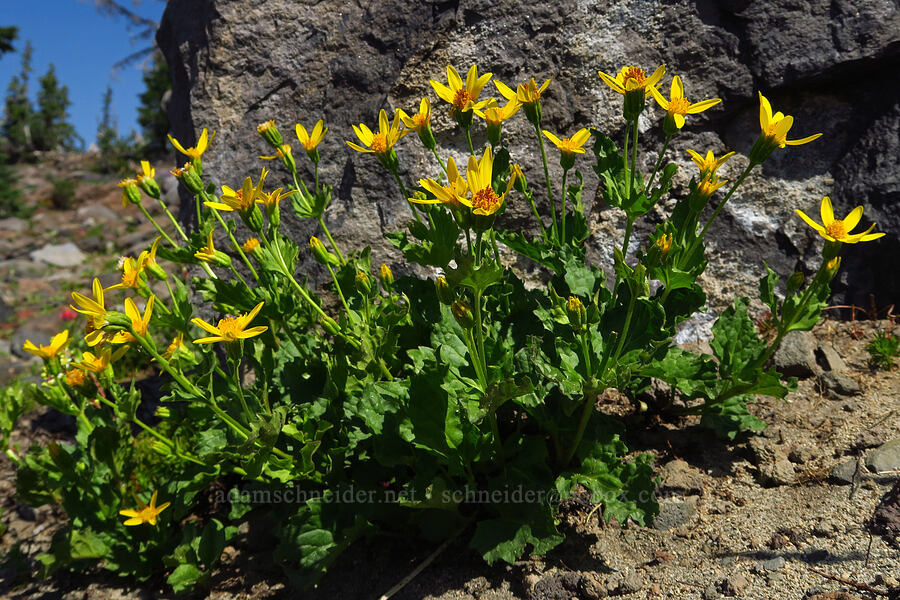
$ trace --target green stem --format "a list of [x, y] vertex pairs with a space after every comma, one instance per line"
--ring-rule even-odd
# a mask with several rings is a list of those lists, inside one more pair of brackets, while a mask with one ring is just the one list
[[252, 422], [253, 416], [248, 407], [243, 391], [240, 373], [241, 367], [241, 358], [239, 357], [232, 362], [232, 375], [240, 404], [248, 425]]
[[202, 226], [202, 218], [200, 197], [199, 194], [195, 194], [195, 208], [197, 220], [197, 225], [198, 231]]
[[314, 169], [315, 189], [317, 194], [318, 194], [320, 189], [319, 182], [319, 171], [318, 162], [314, 162]]
[[[623, 159], [625, 172], [629, 173], [629, 161], [628, 152], [630, 136], [632, 125], [631, 121], [626, 123], [623, 151]], [[626, 179], [625, 197], [627, 202], [630, 197], [630, 181]]]
[[712, 215], [703, 228], [698, 238], [698, 241], [702, 240], [712, 223], [716, 218], [732, 195], [745, 179], [756, 165], [756, 163], [750, 162], [739, 178], [716, 208]]
[[587, 332], [585, 331], [581, 333], [581, 340], [582, 350], [585, 362], [585, 379], [590, 378], [592, 375], [591, 361], [588, 343], [587, 338]]
[[177, 248], [178, 246], [160, 226], [143, 205], [137, 203], [137, 205], [144, 215], [153, 225], [157, 230], [164, 238], [173, 248]]
[[445, 174], [447, 173], [447, 168], [445, 164], [440, 157], [436, 149], [436, 147], [431, 148], [432, 151], [434, 156], [441, 167]]
[[565, 468], [573, 458], [582, 439], [594, 407], [594, 403], [590, 397], [585, 394], [583, 407], [573, 442], [564, 455], [560, 464], [560, 468]]
[[497, 266], [501, 266], [498, 246], [496, 240], [495, 231], [491, 228], [489, 235], [494, 255], [495, 263], [496, 261]]
[[470, 131], [470, 127], [463, 127], [463, 128], [468, 145], [470, 152], [470, 154], [474, 156], [475, 154], [474, 146], [472, 140]]
[[613, 364], [615, 364], [621, 354], [630, 326], [633, 314], [635, 303], [635, 297], [632, 293], [630, 298], [625, 320], [623, 325], [623, 329], [620, 335], [615, 352], [613, 356]]
[[349, 317], [350, 315], [350, 309], [348, 304], [343, 293], [337, 277], [335, 273], [330, 264], [325, 264], [331, 276], [340, 299]]
[[561, 241], [564, 245], [566, 237], [565, 235], [566, 227], [566, 206], [567, 200], [566, 185], [568, 169], [564, 169], [562, 179], [561, 216], [560, 214], [561, 232]]
[[346, 262], [338, 246], [334, 240], [324, 221], [323, 216], [319, 214], [318, 221], [329, 242], [334, 249], [340, 261], [341, 265], [345, 264]]
[[623, 259], [627, 256], [628, 248], [633, 227], [634, 221], [631, 217], [627, 217], [626, 226], [623, 244], [622, 249]]
[[647, 190], [650, 190], [654, 181], [668, 146], [674, 134], [668, 134], [665, 139], [662, 149], [659, 154], [653, 171], [646, 187]]
[[483, 391], [486, 391], [487, 387], [487, 383], [486, 376], [483, 372], [476, 345], [471, 329], [467, 329], [465, 332], [465, 340], [471, 359], [473, 367], [476, 372], [476, 376]]
[[529, 202], [531, 208], [538, 224], [539, 224], [543, 242], [549, 242], [548, 237], [546, 229], [543, 223], [535, 204], [534, 199], [533, 193], [526, 193], [525, 195]]
[[627, 201], [631, 201], [631, 194], [633, 193], [634, 189], [635, 172], [637, 171], [637, 162], [638, 140], [639, 135], [638, 122], [637, 117], [633, 122], [632, 158], [631, 165], [631, 170], [629, 176], [629, 194], [627, 197]]
[[157, 198], [157, 200], [164, 212], [168, 217], [184, 241], [188, 242], [188, 237], [183, 230], [177, 221], [171, 213], [167, 207], [165, 203], [161, 198]]
[[551, 207], [552, 223], [552, 232], [554, 236], [558, 233], [558, 225], [555, 204], [549, 172], [544, 142], [539, 126], [535, 124], [535, 131], [538, 139], [548, 196], [549, 202]]
[[[227, 225], [219, 213], [217, 209], [213, 208], [212, 211], [220, 224], [228, 235], [234, 247], [250, 270], [255, 280], [258, 282], [259, 278], [255, 269], [243, 251], [240, 244], [238, 243], [231, 230]], [[236, 274], [237, 272], [232, 265], [232, 269]], [[249, 290], [251, 288], [247, 286]]]
[[476, 288], [474, 294], [474, 309], [477, 349], [485, 378], [485, 383], [487, 383], [488, 375], [484, 341], [482, 314], [481, 308], [482, 290]]
[[390, 171], [394, 177], [401, 190], [404, 199], [409, 204], [413, 214], [416, 219], [420, 223], [424, 224], [415, 205], [409, 201], [409, 196], [405, 185], [399, 175], [397, 168]]

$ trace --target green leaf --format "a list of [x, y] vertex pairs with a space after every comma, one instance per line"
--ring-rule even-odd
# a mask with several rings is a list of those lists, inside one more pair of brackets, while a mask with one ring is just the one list
[[491, 519], [478, 522], [470, 546], [480, 553], [489, 565], [499, 560], [512, 564], [523, 555], [528, 544], [533, 545], [533, 554], [539, 555], [544, 554], [564, 541], [564, 536], [558, 533], [551, 517], [546, 513], [543, 519], [524, 524], [520, 519]]
[[110, 549], [101, 537], [90, 529], [85, 529], [73, 529], [70, 534], [69, 539], [69, 553], [72, 560], [104, 558]]
[[475, 266], [474, 259], [471, 255], [458, 255], [456, 258], [457, 268], [445, 267], [446, 280], [453, 286], [463, 286], [483, 291], [503, 278], [503, 269], [489, 261], [485, 261], [479, 266]]
[[386, 238], [403, 253], [407, 260], [425, 266], [445, 268], [454, 257], [457, 247], [457, 242], [461, 231], [450, 212], [442, 208], [433, 208], [428, 212], [435, 224], [433, 228], [418, 227], [418, 223], [414, 221], [409, 226], [412, 237], [403, 232], [390, 233], [384, 234]]
[[208, 574], [203, 572], [196, 566], [192, 564], [181, 564], [171, 573], [167, 579], [167, 583], [172, 586], [173, 590], [176, 594], [187, 592], [196, 588], [196, 586], [208, 578]]
[[213, 518], [204, 526], [197, 551], [197, 555], [200, 560], [207, 569], [211, 569], [219, 560], [226, 544], [225, 528], [221, 522]]
[[777, 316], [778, 312], [777, 301], [775, 295], [775, 287], [778, 281], [778, 274], [773, 270], [764, 262], [763, 263], [766, 273], [759, 281], [760, 300], [770, 309], [773, 316]]
[[750, 430], [758, 431], [766, 428], [766, 423], [760, 419], [750, 414], [747, 407], [748, 403], [753, 401], [752, 396], [740, 395], [704, 407], [700, 425], [713, 429], [718, 436], [723, 439], [733, 440], [740, 432]]
[[758, 337], [754, 324], [748, 315], [749, 298], [743, 297], [735, 300], [733, 305], [727, 308], [719, 317], [713, 326], [713, 339], [710, 343], [714, 353], [720, 364], [720, 375], [724, 378], [735, 376], [746, 381], [754, 379], [755, 374], [747, 370], [759, 360], [767, 345]]
[[701, 395], [705, 397], [714, 386], [716, 380], [717, 368], [716, 364], [706, 356], [691, 353], [676, 347], [670, 347], [663, 359], [653, 361], [646, 365], [639, 368], [637, 374], [646, 377], [654, 377], [663, 381], [676, 388], [683, 394], [691, 398]]

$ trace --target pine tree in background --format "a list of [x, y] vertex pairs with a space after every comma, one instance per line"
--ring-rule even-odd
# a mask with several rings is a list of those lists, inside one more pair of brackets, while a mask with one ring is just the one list
[[18, 38], [18, 28], [11, 26], [9, 27], [0, 27], [0, 56], [6, 53], [14, 51], [14, 48], [12, 42]]
[[167, 65], [161, 52], [157, 51], [153, 54], [152, 65], [144, 72], [143, 79], [146, 90], [139, 95], [140, 104], [138, 108], [138, 122], [143, 129], [144, 143], [143, 154], [152, 157], [162, 156], [167, 150], [167, 134], [169, 130], [169, 121], [163, 105], [166, 94], [171, 90], [171, 81]]
[[117, 120], [112, 110], [112, 88], [108, 85], [102, 99], [100, 120], [98, 125], [96, 142], [99, 153], [97, 167], [101, 172], [110, 173], [124, 173], [130, 169], [130, 162], [135, 162], [138, 143], [133, 132], [128, 138], [123, 139], [119, 137]]
[[33, 146], [37, 150], [43, 151], [56, 150], [73, 150], [84, 144], [77, 134], [73, 126], [67, 120], [69, 116], [67, 110], [71, 103], [68, 97], [68, 86], [60, 86], [55, 73], [55, 66], [51, 63], [46, 74], [39, 79], [40, 88], [37, 95], [37, 110], [33, 117], [31, 129]]
[[30, 41], [26, 43], [22, 56], [22, 69], [19, 75], [14, 76], [9, 84], [5, 101], [5, 116], [2, 126], [2, 134], [5, 139], [7, 156], [14, 162], [21, 159], [33, 149], [30, 127], [33, 117], [33, 108], [28, 96], [28, 84], [32, 69], [31, 65], [32, 47]]

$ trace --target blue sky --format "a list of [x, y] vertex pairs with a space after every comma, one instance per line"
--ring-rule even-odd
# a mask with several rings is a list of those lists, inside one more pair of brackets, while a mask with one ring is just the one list
[[[11, 78], [21, 71], [21, 51], [27, 40], [31, 41], [33, 49], [30, 91], [33, 100], [38, 86], [37, 79], [47, 72], [49, 64], [53, 62], [59, 82], [68, 87], [70, 102], [70, 121], [88, 145], [95, 141], [103, 94], [108, 84], [113, 88], [113, 111], [118, 123], [120, 134], [125, 135], [132, 130], [138, 130], [137, 119], [138, 94], [143, 91], [141, 61], [112, 73], [112, 68], [117, 61], [148, 45], [148, 41], [132, 40], [137, 30], [129, 30], [124, 19], [100, 14], [91, 0], [0, 0], [0, 26], [15, 26], [19, 28], [19, 37], [14, 43], [17, 52], [4, 54], [0, 59], [0, 92], [4, 98]], [[159, 22], [166, 3], [159, 0], [143, 0], [136, 5], [130, 0], [119, 0], [122, 4], [144, 17]]]

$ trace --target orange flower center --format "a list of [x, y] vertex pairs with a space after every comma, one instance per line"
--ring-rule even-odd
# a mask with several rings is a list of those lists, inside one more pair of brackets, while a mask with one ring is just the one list
[[382, 153], [386, 152], [388, 147], [387, 143], [387, 139], [385, 134], [381, 132], [375, 134], [372, 142], [369, 147], [376, 153]]
[[668, 110], [669, 114], [677, 114], [686, 115], [690, 105], [689, 101], [685, 98], [681, 97], [670, 100], [669, 108]]
[[842, 220], [835, 220], [827, 226], [825, 228], [826, 233], [831, 237], [836, 240], [840, 240], [847, 236], [847, 231], [845, 226]]
[[473, 99], [469, 92], [464, 88], [457, 91], [454, 98], [453, 104], [456, 109], [464, 110], [467, 104], [473, 100]]
[[244, 330], [240, 323], [235, 317], [227, 317], [220, 320], [217, 326], [217, 328], [221, 337], [230, 342], [239, 340], [238, 335]]
[[499, 208], [500, 200], [499, 196], [494, 191], [491, 187], [487, 187], [478, 191], [474, 196], [472, 202], [473, 210], [479, 209], [488, 214], [493, 214]]
[[629, 79], [634, 80], [634, 88], [641, 88], [645, 85], [646, 77], [645, 72], [640, 68], [631, 66], [626, 70], [623, 79], [623, 84], [628, 84]]
[[425, 129], [429, 123], [429, 115], [419, 113], [412, 116], [412, 120], [415, 124], [415, 128], [417, 131]]
[[77, 369], [72, 369], [66, 372], [65, 377], [66, 384], [72, 387], [78, 387], [84, 385], [86, 380], [84, 371], [76, 368]]
[[564, 138], [566, 139], [561, 139], [558, 148], [563, 154], [572, 154], [582, 147], [569, 138]]

